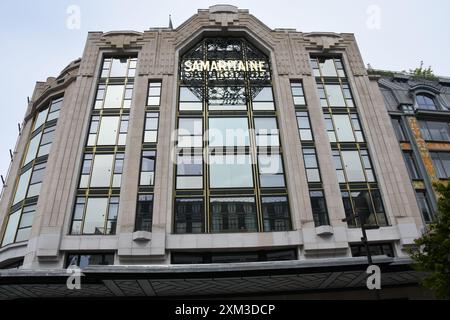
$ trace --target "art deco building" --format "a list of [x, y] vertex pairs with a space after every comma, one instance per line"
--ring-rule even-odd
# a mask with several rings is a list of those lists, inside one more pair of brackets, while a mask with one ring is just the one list
[[[421, 275], [412, 270], [407, 251], [425, 226], [377, 79], [368, 77], [353, 34], [304, 33], [291, 29], [270, 29], [247, 11], [232, 6], [218, 5], [200, 11], [177, 28], [154, 28], [144, 31], [90, 32], [81, 58], [70, 63], [57, 77], [38, 82], [30, 102], [0, 201], [0, 298], [19, 298], [75, 296], [252, 296], [288, 294], [293, 297], [338, 298], [373, 298], [375, 293], [366, 289], [367, 250], [361, 241], [362, 223], [366, 226], [371, 255], [382, 271], [382, 297], [422, 297], [427, 294], [416, 285]], [[72, 265], [84, 268], [80, 291], [66, 288], [66, 267]]]

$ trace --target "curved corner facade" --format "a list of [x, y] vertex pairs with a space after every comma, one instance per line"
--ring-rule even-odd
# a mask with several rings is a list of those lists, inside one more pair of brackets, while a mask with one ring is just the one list
[[[37, 84], [28, 108], [0, 204], [0, 268], [19, 267], [19, 271], [45, 269], [55, 272], [74, 264], [87, 268], [102, 268], [116, 278], [103, 281], [105, 288], [99, 295], [115, 295], [121, 290], [119, 271], [123, 266], [149, 269], [158, 274], [164, 265], [174, 272], [183, 264], [185, 274], [199, 272], [199, 263], [209, 272], [220, 272], [228, 262], [238, 270], [245, 265], [249, 273], [263, 266], [278, 269], [297, 268], [306, 262], [310, 268], [345, 268], [352, 265], [364, 265], [365, 250], [361, 240], [361, 223], [378, 227], [367, 231], [373, 255], [383, 255], [390, 261], [408, 261], [407, 251], [424, 226], [390, 118], [376, 80], [369, 79], [353, 34], [304, 33], [289, 29], [270, 29], [247, 11], [230, 6], [215, 6], [199, 12], [176, 29], [156, 28], [141, 32], [89, 32], [83, 56], [65, 68], [59, 76]], [[365, 280], [356, 272], [346, 285], [357, 286]], [[313, 289], [327, 288], [328, 275], [323, 278]], [[153, 285], [154, 295], [175, 295], [158, 288]], [[291, 290], [288, 284], [271, 292]], [[393, 283], [403, 284], [400, 276]]]

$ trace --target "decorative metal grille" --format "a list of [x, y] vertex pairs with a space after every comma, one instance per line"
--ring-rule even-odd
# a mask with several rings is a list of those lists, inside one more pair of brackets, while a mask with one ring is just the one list
[[[189, 88], [192, 93], [201, 100], [210, 101], [215, 104], [243, 104], [257, 96], [263, 87], [271, 84], [271, 78], [270, 63], [267, 56], [243, 38], [205, 38], [182, 56], [179, 68], [180, 83]], [[214, 63], [225, 65], [226, 62], [235, 66], [224, 70], [212, 70], [216, 68], [199, 68], [202, 70], [187, 70], [185, 62], [190, 64], [199, 63], [210, 66]], [[254, 68], [249, 66], [256, 63], [263, 68]], [[244, 66], [242, 68], [235, 67], [236, 65]]]

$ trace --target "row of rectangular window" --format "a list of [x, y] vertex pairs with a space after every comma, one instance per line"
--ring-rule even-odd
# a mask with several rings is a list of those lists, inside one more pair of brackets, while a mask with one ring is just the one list
[[294, 81], [291, 84], [291, 91], [295, 108], [302, 111], [296, 112], [299, 135], [302, 143], [313, 143], [313, 147], [303, 147], [302, 151], [307, 180], [309, 184], [309, 193], [312, 212], [315, 226], [330, 225], [324, 192], [322, 188], [321, 177], [316, 151], [314, 144], [314, 138], [308, 110], [305, 110], [306, 102], [302, 82]]
[[[210, 147], [225, 147], [246, 146], [250, 146], [250, 131], [247, 117], [210, 117], [208, 120], [209, 131], [208, 129], [208, 141]], [[181, 117], [178, 123], [178, 142], [177, 146], [180, 148], [201, 148], [203, 145], [203, 118], [191, 118]], [[260, 147], [270, 146], [273, 147], [279, 147], [279, 133], [277, 123], [275, 117], [255, 117], [254, 121], [256, 140], [256, 145]]]
[[325, 113], [324, 115], [325, 123], [328, 134], [329, 139], [332, 143], [336, 142], [343, 143], [353, 142], [360, 143], [365, 142], [358, 116], [357, 114], [331, 114]]
[[[79, 188], [86, 195], [76, 197], [71, 227], [71, 234], [115, 234], [119, 204], [119, 195], [112, 195], [112, 188], [120, 189], [124, 163], [124, 151], [119, 152], [115, 146], [125, 146], [129, 121], [129, 114], [122, 111], [113, 111], [118, 115], [106, 114], [105, 110], [96, 111], [99, 109], [125, 109], [130, 108], [133, 90], [133, 78], [135, 74], [137, 59], [133, 57], [124, 57], [120, 58], [104, 58], [95, 101], [93, 107], [94, 112], [91, 119], [86, 147], [80, 175]], [[85, 189], [91, 189], [100, 188], [105, 195], [92, 196], [93, 192], [86, 192]], [[114, 150], [110, 152], [99, 152], [98, 146], [114, 146]]]
[[101, 109], [129, 109], [131, 106], [131, 102], [133, 93], [134, 83], [122, 84], [114, 84], [99, 84], [98, 86], [94, 109], [98, 110]]
[[99, 116], [93, 115], [91, 121], [87, 144], [86, 146], [107, 145], [111, 146], [114, 145], [126, 145], [126, 138], [128, 129], [129, 117], [128, 115], [114, 116]]
[[313, 68], [313, 73], [315, 77], [330, 78], [346, 78], [344, 67], [340, 58], [313, 57], [310, 59], [312, 70]]
[[[250, 155], [239, 155], [228, 154], [224, 155], [209, 155], [209, 188], [253, 188], [253, 173]], [[203, 189], [203, 157], [200, 155], [184, 154], [177, 157], [177, 176], [176, 189]], [[258, 167], [260, 186], [262, 188], [274, 188], [285, 187], [284, 173], [281, 154], [272, 154], [270, 155], [258, 155]]]
[[119, 207], [119, 197], [115, 196], [111, 196], [109, 197], [77, 197], [72, 221], [71, 234], [74, 235], [82, 234], [103, 235], [115, 234]]
[[334, 165], [336, 170], [339, 183], [364, 182], [375, 182], [375, 177], [373, 171], [372, 166], [369, 155], [367, 150], [333, 150], [332, 152]]
[[345, 212], [347, 218], [347, 222], [350, 227], [361, 227], [361, 219], [363, 219], [365, 225], [387, 226], [388, 222], [386, 217], [380, 191], [377, 189], [369, 189], [354, 187], [349, 187], [348, 189], [344, 189], [341, 193]]
[[[209, 199], [210, 213], [210, 229], [212, 233], [233, 232], [258, 232], [258, 226], [255, 197], [212, 197]], [[175, 203], [175, 227], [174, 231], [176, 234], [193, 233], [205, 233], [204, 202], [203, 198], [176, 198]], [[263, 231], [267, 232], [278, 231], [287, 231], [291, 229], [291, 224], [287, 197], [283, 196], [263, 196], [261, 199], [263, 222]]]
[[[257, 111], [271, 111], [275, 110], [275, 106], [272, 89], [270, 86], [264, 87], [252, 87], [249, 93], [246, 93], [244, 86], [230, 86], [224, 87], [218, 86], [208, 87], [208, 89], [204, 89], [201, 87], [194, 87], [180, 86], [179, 101], [179, 111], [203, 111], [203, 97], [202, 90], [207, 90], [207, 101], [209, 111], [243, 111], [247, 110], [247, 101], [252, 100], [252, 110]], [[248, 100], [247, 96], [254, 97]]]
[[[349, 86], [341, 59], [337, 58], [312, 57], [311, 61], [316, 79], [318, 93], [322, 107], [326, 108], [324, 114], [324, 118], [330, 142], [333, 148], [332, 152], [333, 160], [337, 175], [338, 181], [343, 189], [342, 198], [349, 226], [354, 227], [360, 226], [360, 218], [364, 219], [365, 223], [383, 226], [388, 225], [380, 193], [377, 189], [372, 189], [376, 182], [375, 176], [369, 154], [366, 146], [363, 132]], [[362, 185], [355, 186], [358, 182]], [[347, 108], [343, 114], [343, 108]]]
[[431, 121], [420, 120], [419, 122], [421, 134], [423, 139], [429, 141], [450, 141], [450, 123], [447, 122]]
[[[298, 257], [296, 249], [284, 249], [280, 250], [255, 251], [251, 252], [245, 251], [234, 252], [198, 253], [176, 252], [171, 253], [171, 264], [196, 264], [219, 263], [236, 263], [251, 262], [276, 261], [297, 260]], [[68, 268], [71, 266], [77, 266], [82, 269], [91, 265], [114, 265], [114, 253], [76, 253], [68, 252], [65, 266]]]
[[431, 158], [435, 169], [436, 175], [439, 179], [446, 179], [450, 178], [450, 152], [429, 152]]
[[[58, 98], [50, 101], [49, 105], [36, 116], [33, 125], [32, 137], [28, 143], [27, 151], [22, 161], [22, 172], [17, 182], [15, 192], [7, 222], [6, 229], [1, 242], [1, 247], [13, 243], [28, 240], [30, 233], [36, 207], [36, 204], [28, 205], [24, 205], [24, 200], [37, 197], [39, 196], [46, 167], [46, 161], [43, 157], [49, 154], [54, 136], [56, 125], [55, 121], [59, 116], [60, 110], [63, 102], [63, 98]], [[37, 199], [32, 201], [36, 203]]]
[[134, 78], [137, 66], [137, 58], [133, 57], [123, 57], [119, 58], [104, 58], [103, 61], [100, 78], [123, 78], [127, 77]]
[[[159, 80], [151, 80], [148, 85], [147, 107], [144, 131], [144, 136], [143, 141], [145, 150], [142, 151], [141, 158], [141, 162], [139, 182], [139, 187], [150, 187], [154, 185], [155, 178], [156, 152], [155, 150], [148, 150], [148, 146], [157, 143], [158, 138], [159, 116], [159, 112], [151, 111], [160, 106], [161, 102], [162, 82]], [[135, 231], [143, 231], [152, 232], [153, 213], [154, 197], [153, 193], [139, 193], [137, 199], [135, 225]]]
[[83, 162], [79, 188], [111, 188], [109, 187], [120, 188], [121, 184], [121, 176], [123, 172], [124, 158], [124, 153], [120, 152], [121, 153], [103, 154], [99, 153], [93, 154], [89, 153], [85, 153]]
[[257, 251], [249, 252], [211, 252], [205, 253], [173, 252], [171, 254], [171, 264], [198, 264], [221, 263], [236, 263], [253, 262], [276, 261], [297, 260], [297, 253], [296, 249], [285, 249], [283, 250]]

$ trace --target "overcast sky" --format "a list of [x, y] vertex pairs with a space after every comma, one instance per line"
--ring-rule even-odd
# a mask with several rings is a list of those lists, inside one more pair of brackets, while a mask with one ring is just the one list
[[[114, 0], [57, 0], [26, 1], [22, 0], [0, 0], [0, 69], [2, 73], [0, 80], [0, 174], [6, 175], [9, 164], [9, 148], [13, 149], [17, 138], [17, 123], [22, 121], [26, 107], [26, 98], [31, 95], [36, 81], [44, 81], [49, 76], [56, 76], [71, 61], [81, 56], [88, 31], [134, 30], [143, 31], [150, 27], [167, 26], [170, 13], [175, 28], [202, 8], [226, 1], [186, 0], [149, 0], [145, 1], [131, 0], [124, 1]], [[228, 0], [227, 3], [246, 9], [271, 28], [294, 28], [301, 32], [322, 31], [355, 33], [364, 61], [376, 69], [408, 70], [417, 66], [421, 60], [432, 66], [436, 74], [450, 76], [450, 39], [447, 22], [450, 11], [450, 0], [416, 0], [359, 0], [306, 0], [298, 1], [278, 0], [238, 1]], [[80, 25], [70, 19], [73, 15], [73, 8], [80, 10]]]

